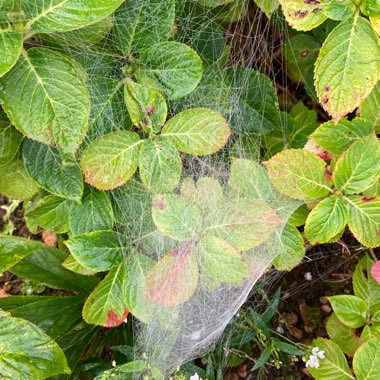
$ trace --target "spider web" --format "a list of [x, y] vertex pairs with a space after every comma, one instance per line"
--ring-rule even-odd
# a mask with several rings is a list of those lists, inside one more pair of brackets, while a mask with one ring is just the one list
[[[265, 74], [279, 90], [285, 103], [289, 100], [283, 86], [288, 80], [282, 69], [281, 47], [288, 38], [283, 19], [276, 14], [271, 22], [251, 1], [237, 0], [233, 12], [226, 13], [227, 6], [215, 8], [200, 7], [198, 2], [176, 1], [178, 9], [186, 2], [186, 8], [176, 22], [173, 40], [189, 45], [197, 51], [204, 61], [204, 74], [198, 87], [190, 94], [180, 99], [168, 101], [169, 117], [186, 109], [200, 107], [210, 108], [224, 115], [234, 133], [226, 147], [215, 155], [202, 157], [182, 155], [183, 169], [180, 189], [187, 177], [198, 183], [204, 179], [217, 181], [224, 190], [223, 201], [228, 202], [227, 186], [230, 175], [231, 158], [247, 158], [257, 163], [261, 161], [263, 142], [272, 114], [266, 107], [265, 99], [271, 99], [271, 89], [263, 79], [252, 79], [253, 71]], [[273, 195], [267, 202], [273, 211], [282, 217], [269, 240], [241, 253], [249, 269], [249, 276], [237, 285], [225, 282], [225, 276], [213, 279], [212, 283], [201, 275], [196, 289], [186, 302], [168, 306], [152, 303], [144, 303], [134, 319], [135, 359], [142, 359], [168, 376], [181, 365], [208, 352], [218, 340], [233, 317], [244, 303], [257, 281], [270, 269], [273, 259], [282, 252], [281, 233], [288, 219], [300, 203], [283, 197], [273, 191]], [[84, 67], [91, 93], [92, 105], [90, 129], [83, 144], [83, 148], [96, 138], [110, 132], [132, 129], [123, 97], [123, 80], [125, 75], [122, 69], [128, 62], [128, 58], [113, 49], [107, 34], [99, 41], [83, 44], [78, 34], [73, 33], [66, 42], [62, 34], [51, 35], [51, 46], [62, 49]], [[118, 232], [128, 236], [133, 243], [133, 252], [126, 251], [127, 276], [133, 276], [135, 268], [130, 262], [130, 255], [144, 255], [151, 264], [160, 260], [169, 252], [179, 248], [177, 242], [157, 230], [151, 219], [152, 197], [135, 176], [129, 183], [109, 192], [114, 206]], [[210, 186], [206, 195], [207, 208], [202, 209], [202, 220], [216, 218], [220, 205], [215, 193], [215, 187]], [[247, 117], [247, 107], [253, 103], [257, 109]], [[199, 273], [204, 273], [202, 262], [198, 262]], [[142, 276], [140, 285], [144, 287], [146, 279]], [[233, 70], [237, 67], [241, 68], [237, 76]], [[266, 221], [257, 221], [265, 225]]]

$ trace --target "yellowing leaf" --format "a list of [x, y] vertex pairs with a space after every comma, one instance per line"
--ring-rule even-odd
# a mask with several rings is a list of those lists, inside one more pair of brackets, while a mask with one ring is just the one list
[[26, 170], [24, 164], [22, 160], [16, 157], [13, 161], [8, 164], [4, 166], [0, 166], [0, 193], [11, 199], [25, 200], [30, 198], [37, 193], [39, 189], [38, 185], [30, 176]]
[[276, 189], [282, 193], [292, 198], [303, 200], [315, 200], [326, 196], [330, 190], [330, 185], [325, 176], [326, 165], [324, 161], [316, 155], [307, 151], [300, 149], [290, 149], [278, 153], [264, 164], [267, 168], [269, 177]]
[[230, 244], [239, 250], [246, 250], [258, 245], [267, 240], [277, 227], [281, 224], [281, 220], [274, 210], [266, 203], [256, 199], [255, 198], [242, 198], [234, 199], [223, 205], [216, 211], [213, 218], [207, 221], [204, 231], [210, 234], [221, 238], [225, 240]]
[[336, 187], [345, 194], [350, 194], [361, 193], [378, 180], [380, 176], [380, 144], [376, 135], [374, 133], [355, 142], [348, 150], [343, 153], [334, 166], [333, 175], [333, 180]]
[[180, 179], [182, 170], [182, 163], [181, 158], [176, 148], [168, 141], [159, 137], [153, 140], [149, 139], [142, 144], [139, 155], [139, 170], [141, 179], [145, 186], [153, 192], [156, 193], [161, 193], [173, 191], [176, 187]]
[[121, 185], [130, 179], [136, 170], [138, 165], [138, 154], [140, 145], [143, 141], [138, 134], [128, 131], [115, 132], [102, 136], [95, 140], [84, 150], [81, 161], [81, 167], [85, 177], [86, 182], [99, 189], [104, 190], [112, 189]]
[[216, 152], [225, 145], [231, 133], [226, 120], [218, 113], [212, 110], [203, 108], [195, 108], [186, 110], [178, 114], [168, 121], [164, 127], [161, 136], [168, 139], [179, 151], [190, 154], [199, 155], [208, 155]]
[[323, 200], [315, 206], [308, 216], [305, 227], [305, 233], [307, 238], [311, 244], [327, 243], [341, 232], [345, 227], [348, 221], [348, 213], [347, 206], [342, 197], [335, 195], [333, 195]]
[[349, 208], [349, 219], [348, 224], [351, 231], [359, 242], [368, 247], [376, 247], [380, 245], [380, 197], [370, 199], [360, 196], [352, 195], [354, 196], [345, 197], [345, 200]]
[[224, 283], [240, 285], [243, 285], [243, 280], [247, 278], [249, 273], [248, 266], [243, 260], [241, 254], [233, 247], [225, 241], [219, 238], [212, 236], [205, 236], [198, 244], [196, 248], [200, 269], [205, 272], [208, 278], [210, 278], [218, 283]]
[[200, 211], [198, 207], [187, 199], [176, 195], [168, 194], [156, 195], [153, 199], [153, 205], [152, 214], [153, 220], [156, 226], [161, 232], [175, 240], [184, 241], [188, 241], [196, 238], [198, 234], [202, 229], [202, 223]]

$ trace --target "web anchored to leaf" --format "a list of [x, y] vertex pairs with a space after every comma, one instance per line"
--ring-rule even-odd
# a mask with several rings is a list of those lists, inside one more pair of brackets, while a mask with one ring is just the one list
[[[105, 371], [99, 378], [117, 375], [117, 371], [160, 379], [171, 374], [180, 364], [205, 353], [215, 342], [246, 299], [257, 280], [273, 266], [281, 271], [293, 268], [304, 258], [304, 235], [311, 244], [337, 242], [347, 226], [359, 242], [369, 247], [379, 247], [379, 208], [380, 146], [374, 130], [379, 128], [378, 43], [378, 14], [353, 2], [285, 0], [130, 0], [0, 1], [0, 130], [0, 193], [11, 199], [25, 200], [25, 216], [29, 230], [36, 235], [41, 227], [59, 234], [59, 249], [14, 236], [0, 236], [0, 272], [7, 270], [50, 286], [86, 294], [82, 296], [65, 297], [65, 305], [83, 313], [69, 322], [62, 335], [89, 329], [94, 325], [115, 329], [126, 321], [134, 323], [134, 362]], [[360, 105], [360, 118], [343, 119]], [[82, 352], [73, 359], [68, 355], [70, 368], [74, 370]], [[284, 40], [287, 65], [280, 59]], [[3, 319], [13, 324], [22, 323], [4, 314]], [[334, 119], [318, 126], [318, 118], [327, 120], [329, 115]], [[60, 372], [69, 372], [63, 359]], [[304, 100], [297, 103], [293, 91]], [[52, 326], [48, 334], [59, 336]], [[297, 228], [305, 225], [304, 234]]]

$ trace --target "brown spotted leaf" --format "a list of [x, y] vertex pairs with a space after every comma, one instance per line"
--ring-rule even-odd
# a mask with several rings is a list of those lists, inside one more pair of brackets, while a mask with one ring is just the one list
[[324, 0], [280, 0], [282, 7], [283, 12], [287, 21], [294, 29], [299, 30], [305, 31], [310, 30], [314, 28], [323, 23], [327, 19], [323, 12], [325, 7]]
[[328, 36], [323, 45], [316, 63], [315, 72], [315, 85], [318, 97], [324, 109], [332, 118], [336, 122], [359, 106], [364, 99], [370, 94], [378, 79], [379, 71], [378, 59], [380, 52], [378, 38], [369, 21], [365, 18], [356, 16], [340, 23]]

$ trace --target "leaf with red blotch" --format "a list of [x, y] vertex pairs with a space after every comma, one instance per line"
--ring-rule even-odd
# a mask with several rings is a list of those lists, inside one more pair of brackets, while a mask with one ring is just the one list
[[371, 273], [372, 277], [376, 280], [379, 285], [380, 285], [380, 260], [373, 265], [371, 269]]
[[83, 309], [83, 318], [88, 323], [108, 327], [118, 327], [125, 319], [129, 312], [126, 306], [124, 290], [125, 286], [126, 272], [125, 264], [123, 263], [118, 266], [111, 269], [107, 275], [93, 291], [87, 299]]
[[197, 287], [199, 276], [198, 266], [195, 254], [193, 248], [193, 243], [189, 242], [177, 249], [171, 251], [158, 261], [148, 273], [146, 277], [146, 291], [147, 297], [150, 302], [164, 306], [177, 306], [189, 300], [194, 293]]

